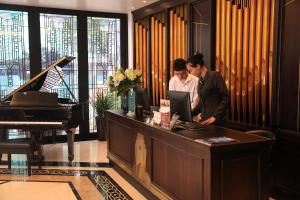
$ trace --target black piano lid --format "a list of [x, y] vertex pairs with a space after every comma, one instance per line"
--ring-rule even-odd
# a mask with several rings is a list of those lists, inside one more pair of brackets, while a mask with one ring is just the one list
[[76, 58], [74, 57], [69, 56], [65, 56], [61, 58], [53, 63], [41, 72], [34, 77], [28, 81], [12, 92], [2, 99], [3, 102], [7, 101], [11, 101], [13, 94], [18, 92], [35, 91], [39, 91], [43, 84], [47, 76], [47, 72], [57, 66], [61, 67], [62, 68]]

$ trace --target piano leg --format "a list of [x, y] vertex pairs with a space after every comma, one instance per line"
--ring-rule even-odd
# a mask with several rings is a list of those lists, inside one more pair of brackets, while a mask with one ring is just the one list
[[70, 129], [66, 131], [67, 133], [68, 150], [68, 159], [70, 163], [74, 160], [74, 141], [75, 129]]

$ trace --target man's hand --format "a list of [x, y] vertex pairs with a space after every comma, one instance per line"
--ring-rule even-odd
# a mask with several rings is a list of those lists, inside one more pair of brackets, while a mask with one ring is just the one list
[[216, 118], [212, 117], [211, 117], [206, 120], [202, 122], [200, 123], [204, 125], [209, 125], [215, 122], [216, 120]]

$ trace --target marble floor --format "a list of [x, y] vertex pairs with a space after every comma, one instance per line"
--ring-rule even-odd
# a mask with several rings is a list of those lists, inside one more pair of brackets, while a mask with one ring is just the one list
[[106, 157], [107, 151], [107, 146], [106, 142], [94, 141], [75, 142], [75, 158], [72, 166], [67, 166], [67, 146], [65, 143], [45, 145], [43, 151], [45, 158], [45, 162], [42, 170], [38, 170], [37, 167], [33, 166], [32, 176], [27, 176], [26, 163], [26, 159], [25, 155], [12, 155], [12, 170], [7, 169], [6, 161], [7, 159], [6, 155], [3, 156], [2, 163], [0, 163], [0, 200], [41, 200], [80, 200], [117, 199], [135, 199], [142, 200], [146, 198], [112, 168], [110, 168]]

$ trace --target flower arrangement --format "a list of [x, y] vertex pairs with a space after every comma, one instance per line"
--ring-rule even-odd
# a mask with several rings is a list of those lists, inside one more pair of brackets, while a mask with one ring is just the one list
[[141, 77], [142, 75], [140, 71], [135, 69], [128, 69], [124, 70], [123, 69], [116, 71], [113, 75], [109, 77], [108, 84], [109, 87], [111, 92], [112, 92], [116, 91], [118, 96], [127, 92], [131, 89], [137, 87], [141, 86]]

